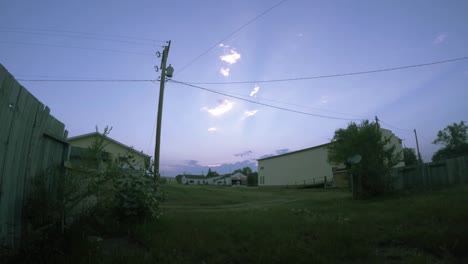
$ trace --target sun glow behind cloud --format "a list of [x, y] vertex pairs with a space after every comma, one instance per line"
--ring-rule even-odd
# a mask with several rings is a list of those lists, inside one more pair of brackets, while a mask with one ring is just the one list
[[241, 58], [241, 54], [240, 54], [236, 51], [233, 48], [232, 50], [231, 48], [230, 53], [220, 56], [220, 58], [221, 60], [230, 64], [234, 64], [235, 63]]
[[244, 114], [244, 118], [251, 117], [249, 116], [253, 116], [259, 111], [257, 110], [252, 110], [250, 111], [245, 111]]
[[218, 116], [223, 114], [231, 110], [233, 106], [233, 103], [230, 101], [226, 99], [222, 100], [221, 100], [216, 107], [212, 108], [211, 109], [206, 107], [202, 108], [202, 110], [204, 110], [208, 112], [212, 115], [214, 116]]
[[447, 35], [445, 34], [441, 34], [439, 35], [434, 39], [433, 43], [437, 45], [437, 44], [441, 44], [442, 43], [447, 39]]
[[222, 67], [220, 70], [220, 72], [223, 76], [228, 77], [230, 73], [230, 68], [226, 68]]
[[251, 92], [250, 95], [251, 97], [255, 95], [255, 94], [259, 92], [260, 87], [259, 86], [255, 86]]
[[208, 132], [212, 132], [211, 133], [218, 131], [218, 128], [216, 127], [210, 127], [209, 129], [208, 127]]

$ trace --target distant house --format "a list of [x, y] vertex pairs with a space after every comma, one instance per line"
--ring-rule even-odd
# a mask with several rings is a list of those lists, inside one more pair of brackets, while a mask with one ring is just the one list
[[[97, 140], [103, 140], [103, 149], [104, 151], [101, 156], [102, 160], [101, 160], [104, 164], [110, 160], [114, 160], [122, 161], [123, 168], [135, 171], [139, 171], [144, 174], [147, 165], [148, 167], [151, 157], [124, 144], [102, 134], [97, 132], [95, 132], [68, 138], [67, 140], [70, 144], [71, 148], [70, 153], [70, 160], [73, 166], [80, 166], [88, 148]], [[100, 167], [103, 164], [99, 164]]]
[[[347, 174], [343, 172], [342, 168], [333, 167], [328, 161], [328, 147], [329, 143], [320, 145], [280, 155], [264, 158], [258, 160], [258, 171], [259, 175], [258, 182], [259, 187], [274, 186], [314, 185], [323, 184], [327, 184], [332, 182], [340, 187], [344, 187], [348, 186]], [[389, 130], [382, 128], [382, 133], [384, 137], [390, 137], [389, 145], [396, 145], [396, 151], [402, 151], [402, 141]], [[394, 167], [401, 167], [405, 165], [403, 161]]]
[[247, 185], [247, 176], [239, 172], [237, 172], [230, 176], [231, 177], [231, 181], [233, 186], [246, 185]]
[[246, 185], [247, 181], [247, 177], [244, 175], [238, 172], [239, 173], [223, 175], [212, 177], [208, 177], [200, 175], [183, 175], [181, 179], [181, 184], [194, 185], [229, 185], [227, 186], [236, 185]]

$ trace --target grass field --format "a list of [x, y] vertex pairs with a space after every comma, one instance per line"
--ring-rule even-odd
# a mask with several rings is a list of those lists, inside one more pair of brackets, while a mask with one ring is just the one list
[[163, 205], [164, 215], [160, 220], [131, 226], [123, 236], [117, 237], [107, 236], [91, 253], [88, 245], [88, 257], [78, 250], [69, 254], [69, 260], [82, 263], [96, 262], [109, 263], [468, 263], [468, 186], [403, 193], [389, 197], [364, 201], [353, 201], [349, 192], [333, 190], [313, 189], [275, 189], [237, 188], [206, 186], [189, 186], [169, 184], [162, 187], [167, 194], [167, 200]]

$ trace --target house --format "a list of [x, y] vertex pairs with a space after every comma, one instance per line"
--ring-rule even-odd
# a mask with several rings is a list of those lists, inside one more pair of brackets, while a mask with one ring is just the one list
[[[328, 147], [329, 143], [320, 145], [280, 155], [264, 158], [258, 160], [258, 171], [259, 175], [258, 182], [258, 186], [274, 186], [309, 185], [328, 184], [332, 182], [341, 187], [347, 187], [348, 183], [347, 174], [343, 172], [343, 168], [338, 168], [331, 165], [328, 161]], [[402, 151], [402, 141], [389, 130], [382, 129], [383, 136], [390, 139], [389, 145], [396, 145], [396, 151]], [[403, 161], [394, 167], [401, 167], [405, 165]]]
[[183, 175], [181, 179], [181, 184], [196, 185], [230, 185], [228, 186], [235, 185], [247, 185], [247, 177], [241, 173], [238, 172], [231, 175], [231, 174], [222, 175], [213, 177], [208, 177], [200, 175]]
[[[118, 160], [122, 162], [123, 168], [135, 171], [140, 171], [142, 175], [145, 173], [145, 169], [149, 165], [151, 157], [109, 137], [98, 132], [94, 132], [73, 137], [67, 139], [71, 147], [70, 154], [70, 163], [75, 167], [82, 165], [81, 161], [82, 161], [89, 147], [98, 140], [102, 140], [104, 152], [101, 155], [101, 160], [104, 164], [110, 160]], [[103, 163], [97, 166], [102, 167]]]
[[239, 172], [237, 172], [232, 175], [231, 176], [231, 181], [233, 186], [247, 185], [247, 176]]

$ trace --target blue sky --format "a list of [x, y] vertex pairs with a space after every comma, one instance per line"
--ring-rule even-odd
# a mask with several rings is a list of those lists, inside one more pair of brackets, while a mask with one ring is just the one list
[[[25, 79], [156, 79], [159, 74], [152, 68], [161, 62], [153, 53], [162, 50], [161, 43], [142, 39], [172, 40], [168, 62], [175, 68], [174, 80], [190, 82], [218, 82], [290, 78], [369, 70], [451, 59], [468, 55], [468, 1], [311, 1], [289, 0], [277, 7], [213, 49], [182, 71], [178, 71], [196, 57], [238, 28], [280, 1], [4, 1], [0, 2], [0, 61], [15, 77]], [[226, 85], [200, 85], [207, 88], [239, 95], [255, 101], [320, 115], [349, 118], [373, 118], [377, 115], [383, 122], [382, 126], [391, 130], [403, 140], [405, 146], [415, 148], [413, 129], [417, 129], [423, 158], [427, 162], [438, 147], [431, 144], [437, 132], [449, 124], [468, 119], [468, 60], [457, 62], [390, 72], [345, 77], [288, 82]], [[265, 155], [282, 153], [329, 142], [335, 130], [346, 127], [349, 121], [321, 118], [282, 111], [173, 83], [167, 83], [164, 104], [161, 155], [161, 169], [164, 175], [206, 172], [208, 164], [223, 174], [246, 165], [255, 166], [255, 159]], [[25, 87], [51, 109], [53, 115], [66, 124], [71, 136], [92, 132], [97, 124], [102, 130], [106, 125], [113, 126], [111, 137], [153, 156], [156, 113], [159, 85], [151, 82], [132, 83], [22, 82]]]

